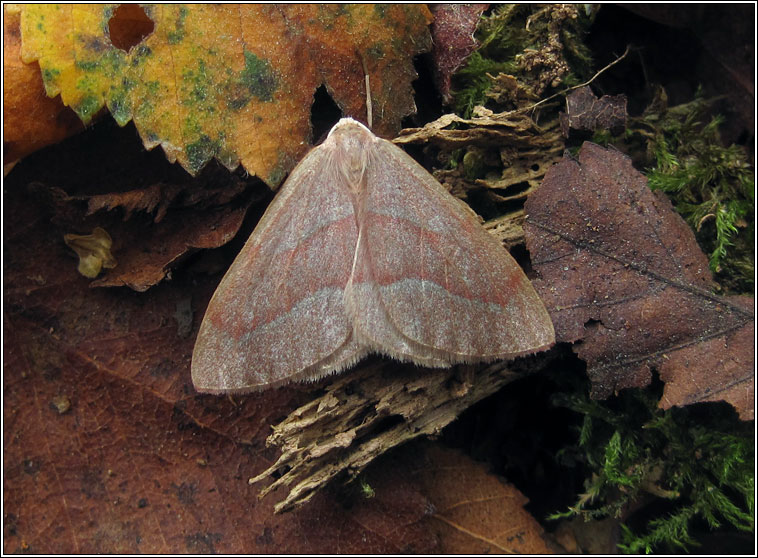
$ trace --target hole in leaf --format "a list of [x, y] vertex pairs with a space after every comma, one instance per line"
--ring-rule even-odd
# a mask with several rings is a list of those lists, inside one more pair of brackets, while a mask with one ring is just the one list
[[325, 86], [321, 85], [316, 91], [311, 109], [311, 123], [314, 140], [319, 140], [327, 134], [331, 128], [342, 116], [342, 112], [328, 92]]
[[122, 4], [114, 11], [113, 15], [109, 21], [109, 34], [112, 44], [118, 48], [127, 52], [142, 41], [154, 31], [154, 23], [147, 15], [142, 7], [136, 4]]

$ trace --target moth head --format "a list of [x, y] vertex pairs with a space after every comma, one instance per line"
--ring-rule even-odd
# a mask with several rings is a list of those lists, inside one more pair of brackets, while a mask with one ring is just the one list
[[349, 184], [357, 188], [362, 182], [370, 150], [366, 148], [377, 139], [371, 131], [362, 124], [350, 118], [342, 118], [330, 131], [325, 144], [329, 144], [334, 151], [334, 161], [337, 168], [345, 177]]

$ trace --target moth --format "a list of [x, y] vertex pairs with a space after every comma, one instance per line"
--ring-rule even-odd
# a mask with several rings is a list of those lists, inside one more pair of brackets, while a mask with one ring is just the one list
[[291, 381], [311, 381], [346, 369], [372, 352], [426, 367], [440, 367], [508, 358], [545, 349], [554, 343], [553, 322], [525, 274], [503, 246], [482, 228], [473, 210], [457, 199], [402, 149], [374, 135], [367, 127], [350, 118], [343, 118], [333, 127], [321, 145], [312, 149], [291, 173], [219, 285], [208, 306], [193, 351], [191, 373], [197, 391], [212, 393], [240, 393], [275, 387]]

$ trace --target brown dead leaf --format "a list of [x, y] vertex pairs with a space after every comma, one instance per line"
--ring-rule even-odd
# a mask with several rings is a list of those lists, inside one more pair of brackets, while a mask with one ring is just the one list
[[468, 57], [476, 48], [478, 44], [473, 35], [478, 25], [481, 14], [488, 8], [489, 4], [434, 4], [430, 8], [434, 17], [431, 30], [434, 45], [433, 50], [435, 81], [444, 103], [449, 103], [451, 96], [451, 78], [455, 71], [460, 68]]
[[113, 28], [128, 26], [135, 20], [110, 4], [27, 4], [22, 6], [21, 31], [23, 42], [21, 56], [24, 62], [39, 62], [47, 94], [60, 96], [86, 123], [106, 105], [120, 126], [133, 121], [147, 149], [160, 145], [170, 161], [177, 161], [193, 175], [214, 157], [230, 170], [240, 164], [274, 188], [307, 150], [310, 139], [310, 109], [316, 89], [323, 84], [343, 112], [362, 119], [366, 113], [365, 73], [370, 74], [376, 133], [394, 136], [402, 118], [415, 110], [411, 82], [416, 77], [412, 58], [432, 47], [428, 27], [432, 16], [424, 5], [376, 4], [143, 4], [144, 18], [153, 24], [153, 30], [127, 49], [114, 46]]
[[[259, 502], [257, 488], [247, 485], [248, 476], [271, 463], [272, 453], [263, 446], [271, 424], [305, 401], [314, 386], [297, 386], [234, 399], [195, 395], [188, 370], [198, 319], [218, 280], [176, 272], [173, 280], [141, 294], [125, 289], [88, 289], [42, 205], [29, 202], [25, 189], [10, 184], [5, 199], [3, 414], [4, 436], [3, 551], [44, 554], [141, 553], [307, 553], [428, 553], [438, 551], [436, 538], [422, 525], [427, 502], [400, 470], [377, 488], [375, 499], [347, 498], [337, 490], [323, 491], [307, 506], [282, 518], [273, 514], [274, 495]], [[193, 332], [187, 335], [188, 320]]]
[[624, 94], [614, 96], [604, 95], [600, 98], [596, 97], [589, 86], [584, 86], [570, 93], [566, 99], [566, 111], [560, 113], [559, 117], [562, 132], [565, 137], [569, 137], [570, 129], [593, 131], [598, 130], [619, 131], [625, 129], [627, 116], [627, 98]]
[[650, 192], [645, 179], [622, 153], [585, 142], [576, 161], [567, 157], [548, 172], [541, 187], [527, 200], [526, 237], [534, 268], [541, 276], [534, 283], [553, 318], [557, 341], [572, 342], [578, 355], [587, 362], [594, 397], [603, 398], [625, 387], [642, 387], [650, 383], [652, 367], [659, 370], [666, 386], [661, 405], [666, 407], [704, 401], [725, 400], [735, 406], [743, 419], [753, 419], [754, 356], [751, 349], [755, 329], [751, 298], [717, 296], [712, 293], [713, 283], [705, 255], [701, 252], [689, 227], [672, 209], [667, 197]]
[[119, 262], [118, 266], [91, 283], [91, 287], [105, 287], [126, 286], [136, 291], [144, 291], [162, 281], [185, 255], [199, 249], [216, 248], [229, 242], [238, 232], [249, 206], [254, 200], [250, 199], [239, 206], [225, 206], [196, 211], [173, 210], [160, 224], [133, 221], [113, 223], [111, 230], [115, 241], [114, 252]]
[[124, 212], [123, 220], [128, 220], [134, 211], [142, 211], [148, 213], [155, 213], [154, 222], [159, 223], [165, 215], [168, 208], [183, 191], [184, 187], [177, 184], [171, 184], [157, 183], [142, 189], [132, 190], [125, 192], [113, 192], [106, 194], [94, 195], [88, 198], [88, 216], [101, 210], [111, 210], [117, 208], [122, 208]]
[[430, 442], [413, 443], [400, 451], [397, 467], [405, 472], [428, 500], [429, 514], [423, 523], [439, 538], [442, 554], [544, 554], [553, 552], [543, 538], [544, 531], [540, 525], [523, 507], [529, 501], [515, 487], [487, 471], [486, 467], [458, 451], [445, 448]]

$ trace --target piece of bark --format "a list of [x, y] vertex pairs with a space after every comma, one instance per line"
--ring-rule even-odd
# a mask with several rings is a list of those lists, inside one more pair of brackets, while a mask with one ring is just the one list
[[471, 145], [484, 146], [502, 146], [535, 148], [555, 146], [554, 129], [555, 121], [539, 125], [523, 110], [497, 113], [483, 107], [475, 107], [472, 119], [465, 119], [453, 114], [446, 114], [420, 128], [406, 128], [392, 142], [399, 145], [412, 144], [431, 144], [442, 149], [451, 150]]
[[447, 114], [421, 128], [403, 130], [393, 143], [430, 145], [448, 152], [462, 148], [468, 151], [482, 151], [484, 156], [495, 160], [495, 166], [502, 166], [499, 175], [492, 173], [483, 178], [469, 178], [463, 168], [466, 162], [454, 169], [435, 170], [434, 175], [456, 198], [467, 199], [470, 191], [483, 191], [485, 198], [495, 204], [507, 205], [503, 214], [496, 218], [496, 223], [484, 225], [510, 248], [523, 241], [523, 211], [520, 205], [539, 184], [550, 167], [559, 161], [565, 145], [556, 120], [539, 125], [524, 111], [519, 110], [497, 113], [483, 107], [475, 107], [473, 119], [463, 119], [454, 114]]
[[527, 201], [526, 240], [534, 268], [541, 276], [534, 283], [553, 319], [557, 341], [574, 343], [574, 350], [587, 364], [594, 398], [604, 398], [626, 387], [645, 387], [651, 380], [651, 369], [658, 370], [666, 384], [661, 406], [685, 405], [696, 402], [725, 400], [735, 406], [743, 420], [753, 419], [753, 353], [754, 317], [751, 298], [716, 296], [712, 291], [714, 285], [705, 255], [701, 252], [690, 229], [663, 194], [650, 192], [645, 177], [634, 169], [629, 158], [617, 151], [585, 142], [576, 161], [569, 156], [549, 171], [542, 185]]

